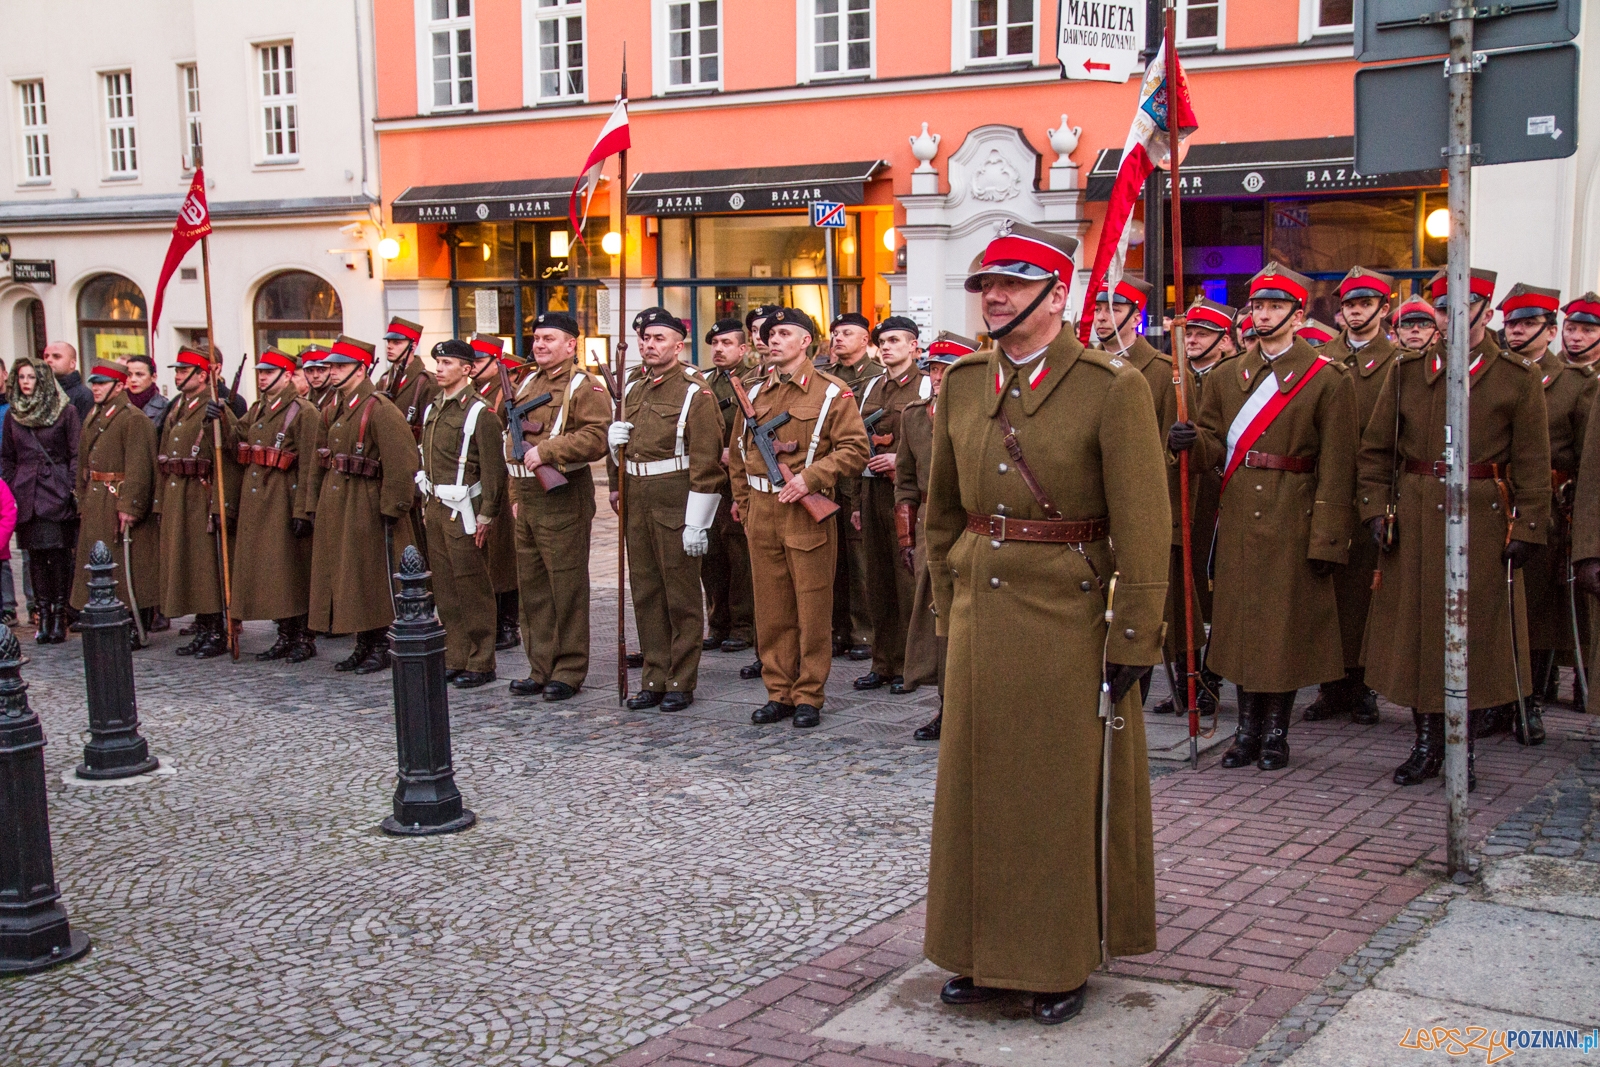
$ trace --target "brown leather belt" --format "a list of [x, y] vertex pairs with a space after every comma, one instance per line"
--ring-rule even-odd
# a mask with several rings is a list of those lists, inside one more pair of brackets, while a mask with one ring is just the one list
[[1110, 531], [1109, 517], [1101, 517], [1085, 520], [1018, 519], [1002, 515], [983, 515], [968, 513], [966, 530], [999, 541], [1017, 541], [1071, 544], [1092, 542], [1108, 538]]
[[91, 481], [109, 483], [119, 483], [125, 480], [125, 472], [107, 472], [90, 470], [89, 475]]
[[1311, 473], [1317, 469], [1317, 457], [1299, 457], [1248, 450], [1242, 464], [1245, 468], [1275, 470], [1297, 473]]
[[[1443, 461], [1428, 462], [1416, 460], [1406, 460], [1404, 466], [1405, 473], [1434, 477], [1442, 480], [1448, 477], [1449, 465]], [[1502, 466], [1494, 463], [1470, 463], [1467, 467], [1468, 479], [1495, 480], [1502, 477]]]

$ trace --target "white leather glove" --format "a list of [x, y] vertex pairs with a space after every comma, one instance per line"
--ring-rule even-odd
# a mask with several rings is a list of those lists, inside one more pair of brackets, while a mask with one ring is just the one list
[[624, 421], [614, 421], [609, 425], [607, 433], [608, 445], [613, 460], [615, 460], [620, 448], [629, 442], [631, 434], [632, 424]]
[[720, 494], [692, 492], [688, 494], [683, 535], [683, 543], [685, 554], [690, 557], [701, 557], [707, 553], [709, 546], [708, 532], [714, 521], [721, 499]]
[[683, 546], [685, 554], [690, 557], [703, 557], [709, 550], [709, 535], [708, 530], [691, 526], [685, 526], [683, 533]]

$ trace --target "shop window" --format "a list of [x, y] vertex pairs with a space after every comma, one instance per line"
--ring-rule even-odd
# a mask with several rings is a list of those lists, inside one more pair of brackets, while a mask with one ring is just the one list
[[271, 345], [291, 354], [297, 354], [311, 343], [336, 339], [343, 330], [341, 301], [332, 286], [322, 278], [305, 271], [285, 271], [268, 278], [258, 290], [254, 304], [255, 343], [257, 353]]
[[[695, 220], [695, 277], [771, 278], [826, 277], [824, 230], [807, 225], [805, 218], [786, 215], [761, 216], [712, 216]], [[851, 226], [840, 233], [835, 246], [835, 276], [854, 276], [857, 272], [856, 215], [849, 215]]]
[[191, 62], [187, 62], [177, 69], [182, 93], [182, 114], [184, 118], [184, 170], [191, 171], [198, 166], [205, 166], [205, 153], [200, 136], [200, 68]]
[[540, 311], [565, 311], [576, 318], [583, 336], [583, 352], [588, 353], [594, 344], [605, 345], [598, 335], [600, 279], [611, 275], [611, 258], [602, 251], [601, 243], [609, 222], [604, 216], [586, 221], [583, 242], [577, 240], [566, 220], [534, 220], [449, 226], [445, 239], [452, 247], [452, 290], [454, 321], [459, 335], [481, 332], [512, 340], [514, 349], [525, 356], [530, 349], [534, 320]]
[[418, 0], [422, 38], [419, 56], [425, 57], [426, 69], [420, 83], [428, 87], [428, 106], [421, 110], [445, 110], [471, 108], [475, 101], [472, 0]]
[[537, 0], [531, 30], [532, 44], [524, 54], [537, 54], [537, 100], [585, 99], [585, 0]]
[[51, 168], [48, 117], [44, 82], [40, 80], [17, 82], [21, 121], [22, 153], [24, 164], [24, 182], [45, 184], [51, 180]]
[[720, 51], [721, 37], [720, 0], [665, 0], [666, 84], [671, 89], [716, 88], [720, 80]]
[[257, 47], [257, 52], [261, 81], [261, 105], [263, 144], [262, 163], [290, 163], [298, 160], [298, 119], [296, 75], [292, 42]]
[[1209, 46], [1222, 47], [1222, 25], [1224, 13], [1224, 0], [1178, 0], [1177, 21], [1179, 46]]
[[870, 74], [873, 67], [873, 19], [872, 0], [811, 0], [812, 76], [819, 78]]
[[102, 74], [102, 83], [105, 105], [106, 159], [108, 175], [112, 180], [137, 178], [139, 170], [134, 106], [133, 85], [131, 70]]
[[138, 286], [128, 278], [114, 274], [101, 274], [90, 279], [80, 291], [77, 303], [80, 360], [86, 364], [92, 358], [123, 360], [132, 355], [148, 355], [148, 324], [145, 298]]
[[1353, 0], [1313, 0], [1316, 12], [1316, 32], [1331, 32], [1350, 31], [1353, 27]]
[[965, 17], [964, 34], [958, 34], [958, 39], [965, 36], [965, 61], [969, 63], [1017, 62], [1031, 61], [1035, 54], [1035, 36], [1038, 19], [1037, 0], [958, 0], [959, 10]]

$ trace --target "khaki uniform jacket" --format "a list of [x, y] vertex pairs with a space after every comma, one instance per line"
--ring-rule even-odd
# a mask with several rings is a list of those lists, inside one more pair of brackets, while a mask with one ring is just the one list
[[[641, 367], [630, 374], [623, 392], [623, 420], [632, 424], [625, 457], [630, 464], [669, 460], [680, 454], [688, 457], [688, 492], [718, 494], [725, 483], [721, 461], [722, 423], [716, 399], [705, 379], [694, 367], [680, 364], [654, 376]], [[607, 458], [610, 488], [617, 489], [617, 466]], [[683, 516], [679, 514], [677, 526], [682, 527]]]
[[[215, 485], [216, 469], [206, 478], [168, 474], [157, 477], [153, 508], [161, 515], [160, 536], [162, 593], [160, 602], [164, 613], [175, 618], [195, 613], [222, 612], [223, 603], [215, 535], [207, 530], [218, 506]], [[163, 422], [157, 457], [215, 459], [213, 431], [203, 422], [209, 394], [204, 392], [193, 398], [181, 393], [175, 396]], [[238, 426], [230, 407], [222, 403], [222, 477], [229, 516], [236, 516], [241, 472], [235, 460]]]
[[[900, 447], [902, 414], [908, 404], [931, 396], [931, 381], [925, 373], [914, 366], [897, 379], [885, 371], [882, 376], [868, 381], [858, 394], [863, 421], [882, 409], [885, 413], [870, 433], [874, 447], [868, 451], [874, 454], [895, 454]], [[862, 479], [880, 477], [863, 469]], [[884, 481], [892, 484], [891, 477]]]
[[[537, 445], [542, 461], [569, 473], [604, 457], [607, 451], [607, 429], [613, 413], [610, 396], [602, 379], [588, 372], [579, 370], [574, 361], [550, 372], [535, 368], [516, 387], [516, 402], [520, 404], [545, 393], [551, 393], [551, 402], [524, 416], [524, 441], [529, 450]], [[513, 493], [518, 502], [541, 499], [546, 495], [535, 478], [513, 478]], [[512, 462], [508, 439], [506, 460]]]
[[[130, 515], [135, 522], [130, 531], [135, 600], [141, 610], [160, 605], [160, 552], [158, 524], [151, 518], [156, 475], [156, 433], [152, 422], [132, 406], [125, 392], [119, 392], [102, 404], [97, 404], [84, 423], [80, 434], [76, 493], [80, 518], [77, 556], [79, 563], [70, 603], [79, 610], [88, 602], [88, 571], [83, 567], [95, 542], [104, 541], [115, 562], [116, 596], [129, 606], [125, 560], [119, 530], [118, 511]], [[122, 473], [121, 481], [96, 481], [89, 472]]]
[[[476, 517], [490, 521], [491, 531], [503, 514], [507, 514], [507, 467], [502, 453], [504, 428], [497, 414], [467, 383], [456, 396], [448, 398], [439, 392], [424, 412], [423, 432], [419, 447], [422, 471], [435, 486], [455, 483], [465, 442], [466, 461], [461, 478], [462, 484], [481, 486], [480, 494], [474, 501], [473, 511]], [[473, 403], [483, 403], [469, 441], [463, 441], [467, 417]], [[468, 536], [460, 519], [451, 515], [449, 526], [450, 536]]]
[[[839, 483], [860, 473], [867, 459], [867, 439], [853, 392], [842, 379], [826, 372], [805, 368], [797, 377], [772, 371], [752, 386], [756, 390], [751, 399], [757, 424], [763, 424], [785, 411], [792, 417], [775, 434], [780, 462], [804, 481], [809, 491], [822, 493], [838, 501]], [[769, 474], [741, 413], [736, 417], [734, 445], [730, 449], [728, 472], [736, 504], [742, 516], [749, 517], [750, 476], [766, 479]], [[826, 543], [825, 523], [818, 523], [797, 503], [786, 508], [785, 528], [778, 532], [787, 546], [805, 551]], [[838, 390], [828, 403], [828, 387]]]
[[[868, 355], [852, 368], [837, 363], [823, 372], [834, 376], [848, 388], [858, 400], [857, 406], [859, 410], [859, 399], [868, 380], [887, 373], [881, 362]], [[838, 483], [836, 498], [846, 516], [851, 512], [859, 509], [859, 473], [843, 477]]]
[[339, 634], [385, 628], [393, 621], [392, 570], [397, 570], [404, 547], [414, 541], [409, 523], [396, 520], [393, 530], [394, 554], [393, 569], [387, 557], [384, 518], [402, 520], [413, 503], [419, 458], [416, 442], [400, 411], [363, 378], [350, 398], [340, 398], [319, 434], [318, 454], [353, 454], [356, 450], [362, 411], [372, 397], [362, 454], [380, 461], [380, 475], [372, 479], [317, 467], [312, 497], [315, 501], [309, 628]]
[[[239, 620], [282, 619], [301, 615], [307, 612], [312, 538], [294, 538], [290, 519], [311, 517], [311, 489], [321, 415], [309, 398], [300, 400], [291, 382], [251, 405], [239, 427], [242, 443], [283, 449], [297, 454], [295, 465], [286, 471], [255, 464], [242, 468], [239, 522], [234, 544], [232, 617]], [[288, 422], [291, 406], [295, 409], [292, 423]]]
[[[707, 382], [717, 402], [724, 426], [723, 440], [725, 449], [731, 440], [739, 406], [734, 391], [729, 372], [718, 368], [712, 368], [706, 375]], [[747, 390], [751, 382], [758, 379], [754, 373], [740, 369], [736, 376]]]
[[926, 499], [931, 465], [934, 404], [932, 397], [912, 401], [902, 410], [899, 427], [899, 444], [895, 474], [895, 504], [909, 503], [920, 508]]
[[[1103, 732], [1097, 713], [1103, 654], [1114, 663], [1149, 666], [1160, 662], [1170, 545], [1163, 451], [1150, 429], [1156, 419], [1150, 389], [1129, 361], [1084, 347], [1064, 328], [1042, 356], [1042, 377], [1033, 363], [1018, 369], [994, 350], [967, 357], [947, 369], [934, 421], [926, 532], [939, 632], [949, 639], [931, 854], [925, 953], [936, 964], [986, 985], [1045, 992], [1077, 988], [1099, 964], [1098, 865], [1100, 773]], [[1144, 953], [1156, 948], [1153, 847], [1147, 752], [1137, 686], [1117, 706], [1125, 726], [1114, 733], [1109, 854], [1109, 949], [1114, 956]], [[1033, 519], [1045, 517], [1004, 447], [997, 413], [1003, 405], [1032, 471], [1066, 520], [1110, 519], [1110, 537], [1081, 546], [994, 540], [965, 531], [969, 513]], [[1118, 574], [1108, 644], [1107, 599], [1099, 584]]]
[[[1359, 508], [1363, 523], [1383, 515], [1390, 500], [1397, 458], [1400, 470], [1397, 491], [1398, 539], [1393, 552], [1381, 556], [1369, 615], [1364, 656], [1367, 684], [1396, 704], [1434, 713], [1444, 710], [1444, 634], [1445, 486], [1438, 476], [1404, 471], [1406, 460], [1435, 463], [1445, 455], [1446, 382], [1443, 345], [1394, 363], [1362, 441], [1359, 457]], [[1480, 369], [1470, 377], [1469, 463], [1501, 463], [1508, 474], [1506, 489], [1516, 510], [1515, 538], [1542, 545], [1550, 522], [1549, 446], [1543, 390], [1530, 362], [1501, 351], [1491, 335], [1471, 352]], [[1503, 548], [1508, 523], [1499, 487], [1491, 478], [1468, 481], [1468, 635], [1468, 701], [1471, 708], [1491, 707], [1516, 700]], [[1521, 576], [1517, 576], [1518, 649], [1527, 650]], [[1523, 692], [1532, 692], [1528, 656], [1522, 655]], [[1394, 451], [1398, 403], [1399, 457]]]
[[[1600, 392], [1600, 380], [1565, 365], [1548, 352], [1536, 365], [1544, 390], [1551, 455], [1552, 487], [1563, 485], [1553, 498], [1544, 551], [1537, 552], [1525, 567], [1528, 605], [1529, 648], [1536, 650], [1573, 649], [1572, 612], [1566, 580], [1570, 539], [1570, 510], [1592, 406]], [[1586, 621], [1586, 604], [1577, 602], [1580, 623]]]
[[[1314, 575], [1310, 560], [1345, 563], [1354, 526], [1355, 458], [1358, 441], [1354, 389], [1342, 365], [1324, 360], [1320, 370], [1274, 419], [1252, 447], [1257, 452], [1317, 460], [1315, 470], [1307, 473], [1239, 467], [1220, 495], [1215, 551], [1212, 626], [1207, 657], [1209, 668], [1250, 692], [1284, 692], [1343, 677], [1344, 667], [1333, 579]], [[1197, 457], [1205, 467], [1225, 470], [1228, 435], [1236, 416], [1264, 380], [1275, 373], [1280, 395], [1292, 392], [1321, 357], [1305, 341], [1299, 339], [1270, 365], [1259, 350], [1230, 361], [1208, 381], [1198, 424]]]
[[378, 390], [390, 398], [412, 428], [415, 436], [420, 437], [424, 413], [427, 407], [440, 393], [440, 388], [420, 356], [413, 355], [407, 364], [403, 373], [398, 375], [392, 365], [378, 384]]

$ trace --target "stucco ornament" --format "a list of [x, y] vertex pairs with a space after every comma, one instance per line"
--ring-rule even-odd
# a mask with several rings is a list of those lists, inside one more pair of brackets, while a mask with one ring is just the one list
[[1070, 156], [1078, 146], [1082, 131], [1082, 126], [1068, 127], [1068, 114], [1062, 113], [1060, 128], [1046, 130], [1051, 148], [1059, 155], [1055, 165], [1066, 165], [1071, 163]]
[[1021, 178], [1017, 170], [1008, 163], [997, 148], [991, 148], [984, 161], [973, 174], [970, 184], [971, 194], [974, 199], [991, 202], [1001, 202], [1016, 197], [1021, 191]]
[[929, 122], [922, 122], [920, 134], [909, 138], [912, 154], [919, 162], [919, 166], [915, 169], [916, 173], [936, 172], [931, 162], [937, 153], [941, 138], [938, 133], [929, 134]]

